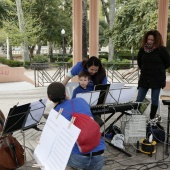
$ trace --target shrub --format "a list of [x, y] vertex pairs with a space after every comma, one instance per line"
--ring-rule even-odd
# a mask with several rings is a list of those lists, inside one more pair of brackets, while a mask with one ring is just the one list
[[[119, 59], [126, 59], [131, 60], [132, 58], [132, 56], [131, 51], [120, 51], [116, 53], [116, 57]], [[135, 51], [133, 55], [134, 56], [134, 60], [138, 59], [137, 58], [137, 52]]]
[[49, 60], [48, 56], [40, 55], [35, 55], [32, 60], [31, 62], [34, 63], [45, 63], [49, 61]]
[[20, 61], [12, 60], [10, 60], [3, 58], [0, 57], [0, 63], [7, 65], [11, 67], [19, 67], [24, 66], [24, 62]]
[[121, 60], [119, 59], [115, 60], [113, 60], [109, 62], [102, 60], [105, 62], [102, 62], [105, 67], [107, 67], [107, 68], [112, 66], [113, 67], [115, 68], [113, 69], [129, 69], [131, 65], [131, 61], [126, 59]]

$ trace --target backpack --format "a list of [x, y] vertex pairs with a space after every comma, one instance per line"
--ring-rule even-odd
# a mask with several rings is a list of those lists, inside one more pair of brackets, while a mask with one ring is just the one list
[[95, 148], [95, 147], [99, 145], [101, 137], [100, 127], [96, 121], [91, 117], [89, 115], [83, 114], [81, 112], [81, 114], [74, 111], [74, 106], [72, 102], [73, 101], [71, 101], [73, 112], [72, 117], [75, 117], [74, 125], [77, 127], [81, 130], [80, 134], [77, 140], [77, 144], [79, 149], [83, 154], [89, 152]]
[[117, 134], [122, 134], [122, 133], [119, 127], [115, 125], [110, 125], [106, 134], [105, 135], [106, 138], [110, 138], [111, 139]]
[[146, 138], [149, 138], [150, 134], [154, 135], [153, 136], [153, 140], [157, 141], [158, 142], [165, 142], [165, 132], [164, 127], [163, 127], [158, 123], [157, 122], [155, 126], [150, 126], [148, 125], [146, 129]]

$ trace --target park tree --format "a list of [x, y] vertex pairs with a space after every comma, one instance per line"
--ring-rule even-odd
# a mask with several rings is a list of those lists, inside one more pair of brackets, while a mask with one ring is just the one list
[[[1, 31], [0, 38], [0, 46], [4, 46], [3, 45], [5, 42], [6, 38], [5, 34], [6, 34], [4, 29], [3, 28], [3, 21], [7, 16], [7, 8], [5, 8], [6, 4], [4, 1], [0, 1], [0, 33]], [[3, 50], [4, 52], [4, 49]]]
[[[60, 0], [32, 0], [22, 1], [22, 4], [20, 0], [3, 0], [4, 4], [0, 3], [0, 8], [4, 9], [0, 11], [1, 15], [6, 11], [9, 17], [3, 17], [0, 24], [1, 26], [3, 22], [2, 28], [5, 33], [5, 37], [7, 37], [11, 45], [18, 46], [24, 42], [28, 44], [24, 47], [29, 49], [29, 60], [33, 55], [33, 51], [36, 44], [39, 46], [43, 45], [47, 45], [47, 42], [52, 45], [50, 46], [57, 45], [61, 46], [62, 42], [61, 29], [65, 29], [66, 31], [65, 42], [72, 44], [71, 36], [72, 32], [71, 21], [72, 21], [71, 0], [64, 1]], [[22, 11], [21, 13], [21, 8], [16, 8], [22, 5]]]
[[109, 28], [109, 27], [107, 23], [106, 24], [105, 20], [101, 19], [99, 21], [99, 51], [103, 46], [107, 46], [108, 44], [108, 34], [107, 36]]
[[12, 32], [16, 34], [16, 32], [17, 32], [15, 28], [16, 28], [16, 14], [14, 14], [13, 10], [15, 7], [14, 8], [14, 3], [9, 0], [5, 0], [0, 2], [0, 9], [1, 7], [0, 13], [1, 19], [0, 23], [1, 27], [0, 26], [1, 35], [0, 40], [4, 46], [5, 43], [7, 47], [8, 48], [4, 48], [4, 51], [7, 55], [7, 59], [13, 59], [12, 54], [12, 45], [11, 36]]
[[[22, 59], [25, 61], [30, 61], [31, 52], [29, 51], [28, 51], [31, 44], [33, 44], [36, 42], [37, 34], [38, 27], [33, 23], [35, 23], [35, 19], [32, 18], [29, 10], [30, 8], [30, 4], [26, 3], [28, 1], [22, 1], [22, 4], [21, 4], [18, 0], [16, 5], [16, 1], [14, 0], [3, 0], [4, 4], [3, 8], [6, 12], [6, 14], [1, 21], [2, 21], [3, 25], [1, 29], [1, 32], [4, 32], [3, 36], [7, 39], [6, 43], [7, 47], [7, 59], [8, 57], [8, 52], [10, 55], [10, 59], [12, 59], [12, 46], [19, 46], [23, 47], [22, 45], [24, 45], [24, 42], [27, 43], [24, 47], [24, 53], [25, 55], [25, 48], [26, 50], [26, 55], [23, 56], [26, 56]], [[22, 5], [22, 12], [19, 10], [21, 10], [19, 6], [20, 6]], [[17, 5], [19, 7], [17, 12]], [[21, 12], [21, 16], [19, 15]], [[23, 19], [22, 17], [23, 15]]]
[[145, 31], [147, 31], [151, 29], [156, 29], [157, 25], [158, 9], [158, 1], [156, 0], [142, 0], [144, 1], [138, 0], [117, 0], [116, 9], [116, 15], [114, 25], [111, 34], [114, 44], [117, 50], [124, 48], [125, 49], [138, 49], [140, 46], [141, 39]]
[[24, 62], [30, 61], [29, 53], [28, 48], [28, 39], [26, 35], [25, 24], [24, 17], [24, 13], [23, 13], [21, 0], [16, 0], [17, 14], [18, 16], [19, 26], [23, 39], [22, 38], [21, 49], [24, 60]]
[[109, 33], [107, 33], [108, 41], [109, 52], [108, 61], [109, 61], [113, 60], [114, 54], [114, 48], [113, 41], [110, 35], [109, 34], [113, 27], [114, 23], [115, 16], [116, 0], [101, 0], [103, 12], [106, 18], [107, 24], [108, 24], [108, 28], [109, 28], [107, 32]]
[[32, 17], [37, 19], [37, 20], [34, 25], [38, 25], [40, 28], [37, 33], [39, 35], [39, 39], [37, 39], [37, 44], [40, 45], [45, 44], [43, 45], [49, 44], [49, 55], [51, 56], [53, 55], [52, 50], [54, 45], [59, 45], [60, 47], [62, 43], [62, 39], [61, 30], [65, 29], [66, 34], [64, 38], [65, 38], [65, 43], [70, 42], [70, 38], [68, 37], [71, 37], [72, 29], [71, 25], [72, 17], [71, 19], [72, 12], [70, 12], [70, 0], [68, 1], [54, 0], [36, 0], [34, 4], [33, 4], [31, 8]]

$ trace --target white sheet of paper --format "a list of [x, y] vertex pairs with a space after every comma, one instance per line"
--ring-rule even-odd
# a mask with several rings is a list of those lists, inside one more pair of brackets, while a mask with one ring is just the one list
[[114, 83], [110, 84], [110, 86], [109, 90], [114, 89], [118, 89], [116, 88], [120, 89], [118, 88], [123, 88], [125, 84], [126, 83], [121, 82], [121, 84], [119, 81], [118, 83]]
[[49, 116], [46, 123], [40, 138], [40, 142], [35, 149], [34, 154], [34, 156], [38, 164], [40, 164], [45, 167], [40, 169], [45, 170], [65, 170], [67, 163], [73, 147], [80, 133], [80, 129], [73, 125], [72, 123], [70, 127], [69, 126], [70, 122], [61, 115], [60, 115], [56, 118], [58, 114], [54, 109], [52, 109], [49, 114]]
[[125, 128], [125, 143], [135, 143], [141, 139], [144, 138], [146, 138], [146, 115], [133, 115], [130, 119], [128, 116], [128, 121], [126, 121]]
[[106, 104], [117, 103], [115, 104], [124, 103], [130, 102], [132, 101], [136, 91], [136, 87], [134, 86], [130, 86], [126, 87], [114, 89], [109, 90], [106, 100], [105, 104], [106, 102]]
[[25, 128], [29, 126], [40, 122], [41, 119], [44, 112], [47, 100], [48, 99], [42, 99], [41, 101], [37, 101], [30, 104], [31, 110], [30, 108], [30, 112], [28, 116], [24, 126]]
[[119, 103], [124, 103], [133, 101], [133, 98], [136, 92], [137, 88], [134, 86], [130, 87], [130, 86], [126, 88], [123, 88], [121, 91], [121, 92], [119, 100]]
[[100, 92], [101, 91], [94, 91], [90, 92], [84, 93], [79, 93], [75, 96], [78, 97], [83, 98], [90, 106], [94, 106], [97, 105], [98, 100]]
[[114, 103], [118, 104], [120, 95], [121, 89], [111, 89], [110, 91], [109, 89], [108, 95], [107, 95], [105, 103], [108, 104], [110, 104]]

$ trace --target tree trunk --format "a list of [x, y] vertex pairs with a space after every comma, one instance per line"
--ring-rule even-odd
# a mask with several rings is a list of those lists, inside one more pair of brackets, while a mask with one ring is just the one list
[[[114, 22], [115, 14], [115, 2], [116, 4], [115, 0], [110, 0], [110, 4], [109, 17], [109, 22], [110, 20], [109, 25], [109, 29], [112, 30]], [[108, 61], [114, 60], [113, 59], [114, 53], [114, 49], [112, 39], [110, 36], [109, 41], [109, 52]]]
[[35, 46], [30, 46], [29, 50], [30, 54], [30, 60], [33, 56], [33, 54]]
[[48, 48], [48, 55], [50, 58], [50, 63], [52, 61], [53, 51], [53, 43], [51, 42], [47, 42]]
[[36, 54], [40, 54], [41, 50], [41, 45], [38, 45], [38, 47], [36, 51]]
[[23, 12], [22, 7], [21, 0], [16, 0], [17, 12], [18, 17], [19, 25], [20, 30], [23, 36], [23, 42], [21, 44], [21, 52], [24, 59], [24, 63], [26, 61], [30, 61], [29, 53], [28, 48], [28, 43], [27, 38], [25, 34], [25, 25]]
[[83, 9], [82, 12], [82, 54], [83, 58], [87, 58], [87, 48], [88, 50], [87, 45], [87, 0], [83, 0], [82, 6], [83, 4], [82, 9]]
[[12, 53], [12, 46], [10, 46], [9, 42], [9, 38], [8, 35], [6, 40], [7, 48], [7, 59], [12, 60], [13, 60]]
[[109, 18], [109, 13], [108, 15], [106, 4], [104, 0], [101, 0], [103, 10], [106, 17], [106, 18], [108, 25], [110, 21]]

